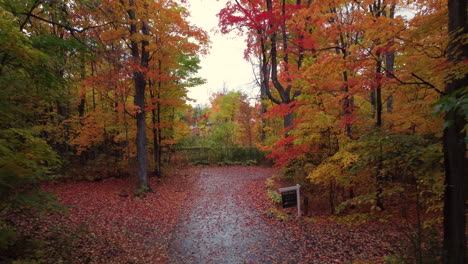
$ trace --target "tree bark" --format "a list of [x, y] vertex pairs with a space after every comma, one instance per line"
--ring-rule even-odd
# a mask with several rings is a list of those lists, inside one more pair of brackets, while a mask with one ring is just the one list
[[[378, 84], [375, 95], [376, 103], [376, 121], [375, 126], [380, 129], [382, 126], [382, 91], [380, 82], [380, 78], [377, 79]], [[378, 69], [381, 69], [380, 68], [381, 63], [379, 61], [378, 65]], [[378, 70], [376, 74], [380, 75], [380, 70]]]
[[[393, 73], [394, 69], [395, 53], [393, 52], [388, 52], [385, 56], [385, 63], [386, 77], [388, 78], [392, 78]], [[387, 113], [392, 113], [393, 111], [393, 96], [394, 95], [390, 94], [387, 99], [386, 103], [387, 109]], [[395, 4], [392, 4], [388, 15], [389, 18], [394, 19], [395, 13], [395, 8], [396, 8]], [[392, 42], [389, 43], [393, 43], [393, 40]]]
[[[85, 112], [86, 100], [86, 94], [85, 92], [82, 96], [81, 94], [80, 103], [78, 106], [78, 109], [79, 117], [83, 117]], [[86, 73], [85, 64], [86, 62], [83, 54], [81, 54], [80, 67], [80, 79], [83, 80], [86, 78]]]
[[276, 103], [280, 103], [275, 101], [276, 99], [271, 95], [271, 91], [269, 90], [270, 74], [270, 68], [268, 63], [267, 52], [265, 41], [263, 37], [260, 37], [261, 50], [260, 67], [260, 75], [261, 81], [260, 79], [261, 101], [261, 132], [260, 130], [261, 141], [264, 142], [266, 138], [265, 128], [267, 124], [264, 114], [267, 112], [267, 106], [264, 100], [269, 99]]
[[[376, 64], [375, 77], [374, 81], [376, 86], [374, 93], [372, 94], [374, 97], [375, 108], [373, 109], [375, 112], [375, 127], [378, 133], [381, 134], [382, 122], [382, 112], [383, 108], [382, 99], [382, 81], [381, 83], [383, 69], [382, 64], [382, 54], [379, 52], [376, 53], [377, 60]], [[377, 183], [376, 190], [376, 207], [380, 209], [380, 210], [384, 210], [383, 201], [383, 192], [385, 184], [385, 175], [383, 175], [383, 147], [380, 143], [379, 148], [379, 157], [377, 166], [376, 171], [376, 179]], [[382, 3], [378, 1], [371, 6], [370, 5], [370, 10], [374, 15], [377, 18], [383, 15], [381, 7]]]
[[[466, 263], [466, 239], [465, 234], [466, 225], [465, 204], [468, 186], [467, 182], [468, 176], [465, 139], [466, 132], [462, 132], [466, 124], [465, 116], [456, 109], [452, 109], [446, 113], [445, 120], [452, 124], [444, 129], [443, 140], [445, 175], [444, 212], [444, 240], [443, 244], [444, 252], [444, 264], [459, 264]], [[466, 14], [467, 4], [466, 0], [449, 0], [448, 3], [449, 16], [448, 27], [450, 39], [447, 53], [449, 62], [455, 64], [467, 59], [468, 48], [466, 44], [462, 44], [459, 38], [462, 34], [466, 34], [468, 30], [466, 25], [467, 13]], [[453, 93], [464, 88], [468, 80], [466, 72], [464, 77], [459, 79], [450, 76], [445, 91], [448, 96], [453, 96]]]
[[[136, 114], [136, 119], [137, 133], [136, 137], [137, 155], [137, 166], [138, 188], [144, 191], [150, 191], [148, 180], [147, 169], [148, 164], [147, 159], [146, 147], [147, 143], [146, 136], [146, 125], [145, 102], [146, 76], [144, 72], [140, 69], [134, 69], [133, 76], [135, 91], [134, 104], [139, 107], [139, 109]], [[148, 41], [142, 40], [140, 43], [133, 39], [131, 42], [131, 52], [132, 58], [135, 64], [140, 66], [143, 68], [148, 68], [149, 58], [149, 54], [146, 48], [148, 45]], [[132, 22], [130, 26], [131, 39], [138, 33], [136, 22], [137, 21], [135, 11], [135, 4], [134, 0], [130, 0], [129, 4], [131, 8], [127, 11]], [[149, 31], [145, 23], [143, 23], [141, 30], [143, 34], [148, 35]], [[140, 52], [139, 44], [141, 44], [141, 55]]]
[[158, 147], [156, 153], [156, 162], [157, 176], [159, 177], [163, 176], [161, 174], [161, 163], [162, 151], [161, 144], [162, 140], [161, 121], [161, 105], [160, 101], [161, 97], [160, 92], [160, 88], [161, 83], [159, 83], [159, 89], [157, 93], [157, 121], [158, 125], [157, 130], [158, 135], [157, 136], [157, 143]]
[[[288, 104], [294, 101], [297, 95], [292, 93], [292, 81], [288, 76], [284, 86], [278, 79], [278, 50], [277, 46], [280, 41], [275, 30], [269, 37], [270, 43], [270, 59], [271, 67], [268, 67], [267, 60], [267, 53], [265, 40], [268, 38], [261, 38], [262, 60], [262, 72], [263, 78], [262, 82], [263, 88], [266, 94], [271, 101], [277, 104]], [[286, 25], [286, 18], [284, 18], [281, 24], [281, 31], [283, 50], [283, 61], [285, 65], [285, 70], [286, 74], [289, 74], [289, 58], [288, 43]], [[285, 132], [284, 137], [288, 137], [288, 131], [292, 128], [293, 120], [292, 112], [284, 116], [283, 120]], [[271, 81], [274, 87], [277, 91], [280, 99], [277, 99], [272, 96], [269, 85], [270, 75], [271, 77]], [[273, 8], [272, 0], [266, 0], [267, 11], [272, 12]], [[286, 1], [282, 0], [282, 15], [285, 17], [286, 7]], [[273, 28], [275, 26], [270, 24], [269, 29]]]
[[[352, 137], [352, 125], [350, 121], [352, 114], [353, 103], [353, 99], [349, 92], [349, 88], [347, 84], [348, 80], [348, 75], [347, 71], [343, 71], [343, 79], [345, 84], [342, 89], [345, 95], [343, 99], [343, 114], [345, 118], [345, 133], [347, 137], [351, 139]], [[344, 58], [346, 58], [347, 54], [344, 54]]]
[[[152, 114], [151, 118], [152, 122], [153, 149], [153, 156], [154, 168], [153, 172], [155, 176], [159, 177], [160, 175], [158, 163], [158, 152], [159, 148], [158, 131], [159, 125], [157, 117], [156, 108], [152, 108], [151, 112]], [[151, 82], [150, 83], [150, 95], [153, 102], [154, 102], [156, 98], [155, 93], [151, 87], [152, 87]]]
[[[162, 177], [161, 170], [161, 156], [162, 152], [161, 147], [161, 135], [162, 137], [161, 128], [161, 117], [160, 106], [161, 108], [160, 100], [160, 96], [162, 85], [161, 79], [158, 80], [157, 90], [153, 91], [150, 91], [150, 95], [153, 100], [156, 101], [156, 107], [151, 110], [152, 114], [152, 122], [153, 126], [152, 130], [153, 136], [153, 160], [155, 165], [153, 173], [157, 177]], [[161, 60], [158, 60], [158, 67], [159, 77], [162, 73], [162, 64]]]
[[136, 90], [134, 102], [140, 109], [137, 113], [136, 116], [137, 133], [136, 140], [137, 152], [138, 186], [140, 189], [144, 189], [149, 188], [148, 182], [147, 169], [148, 162], [147, 161], [146, 144], [147, 146], [146, 137], [146, 117], [144, 105], [145, 86], [146, 84], [144, 77], [142, 73], [135, 73], [134, 78], [135, 86]]
[[289, 112], [284, 116], [283, 120], [285, 131], [285, 137], [286, 137], [289, 131], [292, 127], [293, 123], [293, 114], [292, 112]]

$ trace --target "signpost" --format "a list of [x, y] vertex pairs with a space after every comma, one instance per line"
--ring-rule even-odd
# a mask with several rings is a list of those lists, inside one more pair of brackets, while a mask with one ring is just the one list
[[279, 191], [281, 193], [282, 201], [282, 207], [285, 208], [297, 206], [298, 210], [298, 217], [302, 216], [301, 215], [300, 204], [300, 185], [298, 184], [295, 186], [280, 188]]

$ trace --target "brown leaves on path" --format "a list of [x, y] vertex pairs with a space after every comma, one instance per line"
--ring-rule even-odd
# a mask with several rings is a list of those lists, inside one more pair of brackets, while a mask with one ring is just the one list
[[247, 186], [257, 181], [261, 182], [274, 171], [268, 168], [232, 166], [234, 167], [208, 167], [203, 169], [196, 185], [196, 195], [187, 201], [184, 212], [178, 225], [175, 238], [171, 245], [170, 255], [173, 263], [296, 263], [293, 245], [286, 240], [280, 230], [272, 230], [270, 225], [262, 220], [259, 211], [249, 205], [249, 199], [242, 190]]

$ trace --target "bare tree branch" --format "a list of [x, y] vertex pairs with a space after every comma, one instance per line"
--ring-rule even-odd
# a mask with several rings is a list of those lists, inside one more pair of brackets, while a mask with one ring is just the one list
[[114, 21], [107, 22], [103, 24], [99, 25], [90, 26], [82, 29], [78, 29], [71, 26], [56, 22], [36, 15], [29, 12], [27, 13], [21, 13], [24, 15], [35, 18], [42, 21], [46, 22], [50, 24], [59, 26], [66, 29], [67, 30], [71, 33], [82, 33], [88, 30], [101, 27], [112, 24], [113, 22]]

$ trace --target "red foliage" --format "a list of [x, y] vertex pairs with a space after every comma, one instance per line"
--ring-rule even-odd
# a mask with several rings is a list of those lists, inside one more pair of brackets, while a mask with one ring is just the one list
[[276, 142], [274, 148], [271, 153], [266, 157], [275, 161], [275, 167], [283, 167], [288, 165], [299, 157], [303, 154], [308, 150], [310, 146], [305, 144], [299, 145], [293, 145], [292, 142], [298, 137], [290, 135], [289, 137], [283, 138]]
[[297, 101], [294, 101], [288, 104], [280, 104], [276, 105], [265, 113], [264, 116], [265, 117], [269, 118], [274, 117], [278, 117], [282, 118], [283, 117], [289, 113], [293, 112], [297, 107]]

